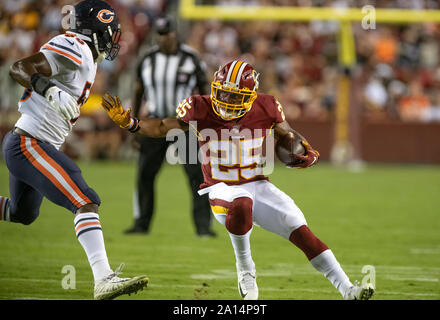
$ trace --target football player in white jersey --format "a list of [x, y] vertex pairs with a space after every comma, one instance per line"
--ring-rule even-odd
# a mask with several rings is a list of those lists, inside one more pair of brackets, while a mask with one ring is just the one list
[[98, 63], [104, 59], [112, 60], [117, 56], [119, 49], [120, 28], [114, 9], [104, 1], [96, 0], [85, 0], [75, 6], [75, 27], [64, 34], [56, 36], [43, 45], [38, 53], [15, 62], [10, 69], [10, 75], [26, 89], [18, 104], [21, 115], [13, 130], [6, 135], [2, 147], [5, 161], [9, 171], [10, 197], [0, 196], [0, 220], [30, 225], [38, 216], [43, 197], [73, 212], [75, 233], [87, 256], [94, 276], [94, 299], [112, 299], [122, 294], [130, 294], [146, 287], [148, 282], [148, 277], [118, 278], [122, 265], [115, 272], [110, 268], [106, 252], [98, 211], [100, 200], [98, 195], [85, 182], [78, 167], [72, 160], [59, 150], [80, 114], [80, 108], [87, 100], [95, 78]]

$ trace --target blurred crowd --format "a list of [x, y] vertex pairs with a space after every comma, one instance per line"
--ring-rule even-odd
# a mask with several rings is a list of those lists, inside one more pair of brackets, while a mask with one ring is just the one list
[[[338, 23], [329, 21], [293, 22], [272, 22], [268, 21], [242, 22], [223, 22], [213, 18], [205, 21], [179, 21], [180, 39], [197, 50], [207, 65], [208, 79], [212, 79], [213, 74], [222, 63], [238, 58], [246, 60], [260, 72], [260, 91], [275, 95], [284, 107], [286, 115], [291, 119], [306, 118], [326, 121], [332, 118], [337, 103], [338, 81], [342, 70], [338, 62]], [[440, 26], [432, 23], [401, 25], [376, 24], [376, 29], [364, 30], [360, 24], [353, 23], [357, 61], [349, 73], [353, 79], [352, 100], [361, 105], [365, 116], [375, 120], [385, 119], [399, 121], [440, 121]], [[100, 108], [100, 97], [106, 90], [119, 95], [126, 104], [130, 104], [132, 85], [138, 60], [153, 42], [151, 26], [155, 18], [164, 13], [177, 16], [179, 1], [161, 0], [114, 0], [109, 2], [115, 9], [122, 27], [121, 50], [117, 59], [111, 62], [105, 61], [101, 64], [89, 100], [82, 109], [82, 116], [66, 146], [72, 154], [85, 158], [117, 158], [130, 152], [121, 152], [121, 143], [126, 137], [119, 129], [114, 127]], [[14, 123], [19, 115], [17, 111], [17, 102], [24, 89], [9, 78], [9, 66], [16, 60], [37, 51], [43, 43], [61, 32], [62, 7], [73, 3], [68, 0], [1, 0], [0, 5], [0, 127], [4, 131]], [[349, 7], [361, 7], [365, 5], [373, 5], [378, 8], [440, 9], [440, 1], [426, 0], [380, 0], [374, 1], [328, 0], [196, 0], [197, 4], [236, 5], [278, 5]]]

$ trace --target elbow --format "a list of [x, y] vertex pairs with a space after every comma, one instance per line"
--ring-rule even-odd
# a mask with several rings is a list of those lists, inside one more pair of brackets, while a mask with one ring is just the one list
[[159, 138], [165, 137], [167, 136], [168, 130], [166, 126], [163, 121], [161, 121], [157, 132], [156, 133], [156, 137]]
[[22, 67], [22, 62], [19, 60], [18, 60], [11, 65], [9, 69], [9, 74], [11, 78], [18, 82], [19, 77], [21, 73]]
[[9, 75], [11, 78], [15, 80], [15, 76], [17, 72], [16, 70], [19, 68], [19, 63], [18, 61], [14, 63], [10, 66], [9, 71]]
[[24, 87], [32, 90], [32, 86], [30, 80], [30, 74], [29, 76], [27, 72], [26, 74], [25, 67], [23, 61], [19, 60], [12, 64], [9, 69], [9, 76], [15, 81]]

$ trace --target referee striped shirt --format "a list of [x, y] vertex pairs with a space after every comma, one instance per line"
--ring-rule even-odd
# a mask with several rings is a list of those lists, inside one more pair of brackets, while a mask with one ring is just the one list
[[138, 67], [138, 80], [142, 83], [144, 91], [144, 97], [148, 102], [148, 116], [157, 118], [176, 117], [175, 110], [179, 103], [184, 99], [192, 95], [194, 90], [197, 88], [200, 94], [207, 94], [206, 66], [199, 58], [195, 50], [185, 44], [179, 43], [177, 53], [173, 55], [168, 55], [161, 52], [158, 46], [154, 46], [142, 59]]

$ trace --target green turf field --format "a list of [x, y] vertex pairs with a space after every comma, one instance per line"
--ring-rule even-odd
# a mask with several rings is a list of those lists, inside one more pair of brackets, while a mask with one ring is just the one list
[[[331, 248], [351, 280], [362, 280], [362, 266], [369, 265], [375, 266], [377, 291], [373, 299], [440, 299], [440, 215], [438, 201], [440, 193], [440, 168], [433, 166], [370, 166], [365, 171], [356, 173], [334, 168], [324, 163], [305, 170], [289, 170], [279, 166], [271, 176], [271, 181], [293, 198], [304, 213], [312, 231]], [[217, 221], [213, 221], [218, 237], [214, 239], [200, 239], [195, 236], [190, 213], [190, 198], [183, 167], [164, 165], [157, 182], [157, 209], [151, 235], [125, 235], [121, 233], [132, 224], [132, 195], [136, 170], [132, 163], [104, 163], [79, 163], [86, 180], [98, 193], [102, 200], [100, 213], [109, 260], [113, 268], [125, 261], [125, 276], [147, 274], [150, 279], [149, 288], [134, 295], [117, 299], [240, 299], [236, 284], [235, 263], [231, 243], [224, 229]], [[29, 226], [0, 222], [0, 299], [93, 299], [92, 275], [85, 254], [74, 234], [72, 214], [44, 200], [39, 218]], [[261, 299], [291, 300], [302, 299], [341, 299], [340, 295], [322, 275], [313, 269], [301, 251], [286, 240], [255, 226], [251, 237], [254, 260], [256, 264]], [[63, 289], [62, 281], [66, 274], [61, 272], [65, 265], [74, 266], [76, 273], [76, 289]], [[4, 163], [0, 161], [0, 195], [8, 195], [8, 174]]]

